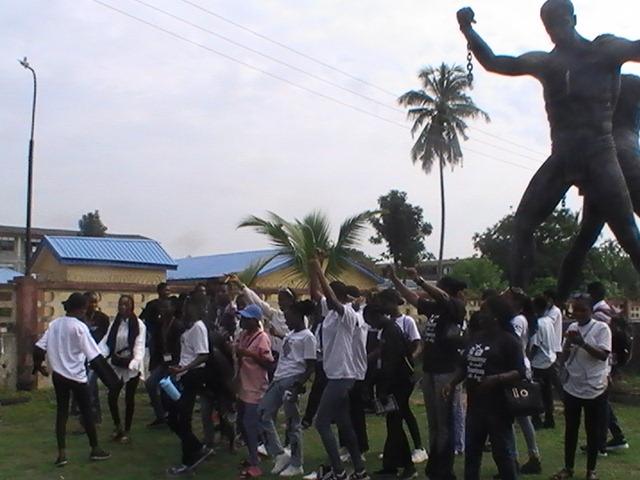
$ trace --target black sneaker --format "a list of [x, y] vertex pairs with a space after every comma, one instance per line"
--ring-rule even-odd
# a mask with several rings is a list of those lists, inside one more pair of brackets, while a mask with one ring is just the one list
[[112, 455], [110, 453], [99, 448], [96, 448], [91, 451], [90, 456], [90, 460], [95, 461], [100, 461], [109, 459]]
[[54, 463], [55, 466], [58, 467], [62, 467], [68, 464], [68, 461], [66, 457], [60, 456], [59, 456]]
[[164, 418], [156, 418], [154, 421], [150, 422], [147, 426], [147, 428], [154, 428], [164, 426], [166, 425], [166, 419]]
[[540, 459], [538, 458], [531, 457], [528, 462], [522, 465], [520, 469], [520, 473], [525, 475], [528, 474], [541, 474], [542, 470]]
[[[364, 468], [363, 470], [356, 472], [354, 472], [347, 477], [344, 477], [350, 480], [371, 480], [371, 478]], [[337, 480], [338, 479], [342, 478], [336, 475], [336, 476]]]
[[613, 451], [627, 449], [629, 448], [629, 445], [626, 439], [622, 438], [623, 439], [612, 439], [607, 442], [606, 447], [606, 451]]
[[193, 464], [189, 465], [190, 470], [194, 470], [203, 462], [210, 456], [215, 452], [212, 448], [208, 448], [207, 446], [203, 446], [201, 449], [200, 453], [198, 454], [198, 458], [195, 460]]
[[[598, 452], [598, 456], [601, 457], [606, 457], [608, 456], [607, 449], [600, 449]], [[587, 453], [587, 447], [586, 445], [582, 445], [579, 447], [582, 453]]]
[[318, 468], [317, 473], [317, 480], [334, 480], [335, 478], [332, 468], [324, 465], [322, 465]]

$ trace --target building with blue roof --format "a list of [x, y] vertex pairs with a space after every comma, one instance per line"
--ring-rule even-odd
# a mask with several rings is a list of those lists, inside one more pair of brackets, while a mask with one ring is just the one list
[[119, 283], [149, 285], [154, 285], [166, 279], [166, 271], [177, 269], [177, 264], [157, 241], [143, 238], [84, 237], [76, 236], [44, 236], [34, 256], [32, 271], [39, 280], [93, 283]]
[[10, 282], [15, 278], [23, 275], [23, 274], [15, 270], [8, 268], [0, 267], [0, 284], [6, 284]]
[[[252, 251], [240, 252], [183, 258], [175, 260], [178, 266], [176, 270], [168, 272], [168, 281], [176, 283], [191, 283], [222, 278], [229, 274], [238, 273], [262, 266], [256, 278], [254, 286], [259, 289], [266, 290], [278, 289], [286, 286], [294, 288], [302, 287], [301, 282], [292, 275], [292, 260], [284, 256], [279, 256], [277, 248]], [[355, 285], [362, 289], [368, 290], [376, 287], [384, 282], [383, 278], [357, 262], [350, 260], [349, 265], [340, 275], [340, 280], [347, 284]]]

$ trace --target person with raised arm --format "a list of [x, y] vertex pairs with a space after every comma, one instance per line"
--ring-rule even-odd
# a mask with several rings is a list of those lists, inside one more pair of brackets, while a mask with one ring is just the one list
[[[320, 259], [317, 254], [309, 262], [310, 275], [315, 277], [322, 293], [322, 299], [317, 288], [312, 292], [315, 300], [319, 298], [325, 315], [322, 327], [323, 365], [327, 381], [320, 400], [316, 416], [315, 424], [330, 462], [330, 467], [321, 467], [318, 473], [318, 480], [366, 480], [370, 478], [366, 470], [349, 413], [349, 393], [357, 380], [364, 380], [366, 373], [367, 360], [366, 353], [366, 338], [368, 327], [361, 315], [354, 311], [348, 292], [348, 287], [339, 281], [329, 282], [324, 274]], [[355, 472], [348, 476], [341, 460], [337, 441], [332, 431], [331, 424], [336, 423], [341, 433], [343, 443], [350, 455]]]
[[447, 276], [443, 277], [434, 285], [425, 281], [414, 268], [405, 268], [407, 274], [431, 299], [424, 299], [410, 289], [399, 279], [393, 267], [389, 267], [385, 273], [406, 301], [417, 309], [418, 313], [427, 317], [423, 335], [423, 376], [422, 385], [428, 423], [429, 443], [429, 458], [425, 471], [428, 478], [440, 480], [455, 480], [453, 470], [455, 445], [453, 431], [453, 406], [452, 397], [443, 398], [440, 393], [443, 387], [450, 383], [460, 359], [459, 349], [463, 348], [461, 330], [466, 313], [465, 304], [457, 295], [466, 288], [466, 283]]

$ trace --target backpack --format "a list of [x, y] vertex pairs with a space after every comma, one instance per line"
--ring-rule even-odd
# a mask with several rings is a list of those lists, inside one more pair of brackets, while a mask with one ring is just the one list
[[617, 367], [622, 367], [628, 364], [632, 357], [633, 353], [633, 345], [634, 339], [632, 329], [628, 319], [619, 314], [612, 317], [610, 322], [610, 326], [612, 334], [612, 353], [614, 357], [614, 362]]

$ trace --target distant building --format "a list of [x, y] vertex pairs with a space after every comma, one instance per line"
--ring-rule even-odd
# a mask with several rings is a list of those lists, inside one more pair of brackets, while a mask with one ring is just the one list
[[[300, 281], [292, 276], [293, 271], [291, 260], [285, 257], [274, 257], [278, 250], [259, 250], [255, 251], [241, 252], [184, 258], [176, 260], [178, 266], [177, 270], [168, 272], [168, 281], [175, 284], [191, 285], [200, 281], [223, 278], [228, 274], [243, 272], [247, 269], [271, 258], [257, 276], [253, 286], [259, 290], [266, 292], [273, 291], [286, 286], [294, 288], [303, 286]], [[354, 261], [348, 261], [348, 267], [339, 275], [339, 280], [349, 285], [354, 285], [363, 290], [369, 290], [375, 288], [383, 283], [384, 279], [374, 272]]]
[[[25, 272], [25, 265], [24, 265], [26, 245], [26, 229], [23, 227], [0, 225], [0, 268], [9, 268], [21, 272]], [[44, 236], [79, 236], [79, 231], [75, 230], [36, 228], [32, 228], [32, 235], [31, 244], [32, 252], [35, 252], [37, 248]], [[136, 238], [143, 239], [146, 238], [138, 235], [116, 234], [106, 234], [105, 238]]]

